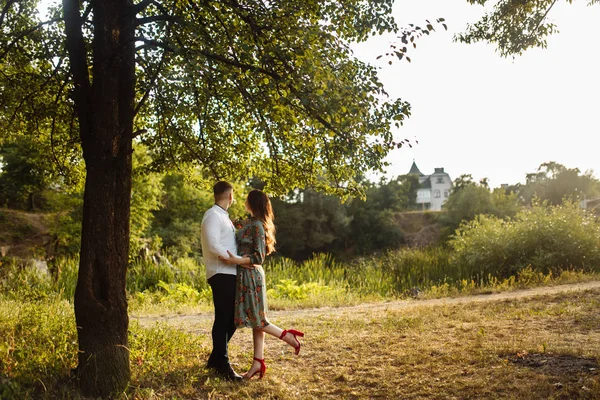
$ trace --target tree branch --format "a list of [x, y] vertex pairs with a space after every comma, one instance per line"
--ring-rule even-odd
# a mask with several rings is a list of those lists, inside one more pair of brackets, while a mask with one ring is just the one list
[[136, 19], [136, 26], [140, 26], [146, 24], [154, 22], [158, 22], [162, 21], [171, 22], [178, 20], [178, 18], [174, 16], [166, 15], [154, 15], [156, 16], [151, 16], [147, 17], [139, 18]]
[[2, 27], [2, 25], [10, 7], [17, 1], [15, 0], [8, 0], [4, 7], [3, 6], [2, 12], [0, 16], [0, 27]]
[[145, 43], [145, 45], [136, 47], [136, 51], [147, 47], [156, 47], [164, 49], [166, 51], [175, 52], [178, 50], [174, 47], [173, 47], [166, 43], [157, 40], [144, 38], [145, 37], [135, 37], [135, 42], [139, 41]]
[[25, 37], [36, 31], [42, 27], [49, 24], [57, 22], [62, 20], [62, 18], [55, 18], [50, 20], [42, 22], [32, 27], [27, 29], [16, 36], [13, 40], [4, 50], [4, 51], [0, 56], [0, 60], [2, 60], [15, 45], [21, 40]]
[[530, 39], [532, 37], [539, 28], [544, 20], [545, 20], [548, 14], [554, 6], [556, 4], [557, 0], [553, 0], [553, 1], [547, 9], [542, 17], [538, 22], [536, 26], [530, 35]]
[[273, 141], [274, 137], [268, 123], [265, 118], [264, 115], [257, 110], [256, 107], [253, 107], [256, 103], [252, 95], [248, 92], [244, 86], [240, 84], [235, 80], [234, 83], [241, 95], [246, 99], [249, 104], [248, 108], [250, 113], [254, 115], [257, 120], [263, 126], [265, 133], [265, 137], [270, 153], [271, 158], [275, 161], [275, 171], [278, 175], [280, 174], [279, 163], [280, 160], [275, 142]]
[[74, 94], [75, 108], [80, 121], [80, 133], [89, 132], [91, 127], [91, 113], [88, 112], [91, 102], [91, 88], [89, 74], [88, 70], [87, 55], [82, 29], [82, 19], [79, 13], [79, 0], [63, 0], [63, 7], [66, 36], [66, 45], [69, 56], [74, 86]]
[[[226, 64], [237, 67], [244, 70], [248, 70], [262, 73], [273, 78], [275, 81], [281, 81], [284, 79], [277, 73], [258, 66], [242, 63], [217, 54], [211, 53], [205, 51], [199, 50], [198, 53], [208, 58], [219, 61]], [[334, 128], [332, 124], [328, 122], [313, 108], [305, 104], [301, 101], [302, 107], [309, 115], [319, 121], [323, 126], [336, 134], [340, 134], [338, 130]], [[298, 100], [302, 100], [299, 91], [292, 86], [288, 86], [290, 91]]]
[[23, 105], [24, 104], [35, 95], [45, 88], [48, 83], [56, 76], [59, 70], [62, 65], [62, 59], [60, 59], [57, 65], [54, 69], [52, 73], [48, 77], [40, 86], [40, 87], [36, 89], [31, 91], [30, 93], [23, 97], [15, 109], [9, 120], [9, 127], [13, 123], [15, 118], [17, 117], [18, 113]]
[[[55, 148], [54, 134], [56, 129], [56, 124], [57, 114], [56, 111], [53, 115], [52, 120], [50, 134], [51, 151], [54, 161], [55, 165], [57, 165], [59, 169], [59, 174], [63, 176], [67, 175], [63, 164], [59, 158], [56, 153]], [[55, 98], [54, 104], [55, 108], [58, 108], [58, 104], [62, 93], [69, 81], [68, 75], [67, 77], [62, 83], [59, 89]]]
[[[266, 26], [261, 26], [251, 17], [251, 13], [243, 6], [236, 0], [226, 1], [230, 6], [234, 14], [241, 18], [250, 28], [256, 42], [259, 36], [263, 30], [268, 30], [272, 28], [272, 26], [264, 25]], [[263, 11], [267, 11], [262, 3], [263, 2], [258, 2], [263, 10]]]
[[133, 131], [132, 138], [134, 139], [140, 135], [143, 134], [147, 133], [149, 131], [146, 129], [139, 129], [134, 132]]
[[143, 11], [151, 5], [153, 5], [157, 7], [163, 14], [169, 14], [166, 10], [160, 3], [155, 0], [143, 0], [141, 1], [135, 5], [133, 7], [134, 14], [137, 14]]
[[157, 68], [153, 76], [151, 77], [149, 85], [142, 98], [136, 106], [134, 112], [134, 116], [137, 115], [147, 100], [154, 84], [159, 75], [165, 60], [167, 51], [165, 48], [162, 55]]

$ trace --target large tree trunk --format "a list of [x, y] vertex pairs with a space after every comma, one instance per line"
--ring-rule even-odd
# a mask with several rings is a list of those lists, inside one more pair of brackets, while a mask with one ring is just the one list
[[128, 258], [131, 181], [131, 158], [135, 84], [134, 19], [131, 0], [106, 0], [94, 2], [93, 82], [85, 84], [87, 71], [82, 71], [80, 64], [87, 65], [78, 52], [83, 51], [80, 22], [74, 21], [76, 10], [79, 17], [78, 0], [64, 0], [67, 37], [75, 84], [74, 98], [79, 119], [83, 151], [87, 171], [85, 189], [79, 273], [75, 295], [75, 312], [79, 342], [79, 352], [77, 372], [82, 393], [86, 395], [106, 397], [123, 391], [127, 387], [130, 377], [128, 341], [128, 318], [125, 285]]

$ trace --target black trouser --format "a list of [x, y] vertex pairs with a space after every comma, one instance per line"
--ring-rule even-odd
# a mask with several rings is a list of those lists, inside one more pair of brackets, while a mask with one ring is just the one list
[[228, 352], [228, 342], [236, 330], [234, 323], [234, 313], [236, 286], [236, 275], [217, 274], [209, 278], [208, 282], [211, 286], [215, 311], [215, 315], [212, 332], [213, 349], [208, 361], [208, 366], [217, 368], [229, 365]]

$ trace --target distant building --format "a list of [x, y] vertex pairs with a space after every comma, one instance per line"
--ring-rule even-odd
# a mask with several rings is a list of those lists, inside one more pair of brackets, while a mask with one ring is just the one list
[[416, 202], [419, 207], [425, 210], [441, 211], [443, 205], [449, 196], [453, 186], [451, 178], [444, 170], [444, 168], [435, 168], [433, 174], [429, 175], [424, 175], [418, 168], [414, 160], [408, 175], [418, 175], [420, 186], [417, 192], [417, 197]]

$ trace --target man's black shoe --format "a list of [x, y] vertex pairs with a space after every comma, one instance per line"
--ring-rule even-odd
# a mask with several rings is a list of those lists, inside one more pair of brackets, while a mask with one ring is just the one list
[[230, 364], [228, 364], [221, 366], [215, 366], [210, 363], [206, 366], [213, 370], [217, 375], [225, 380], [230, 381], [242, 381], [243, 377], [234, 371]]

